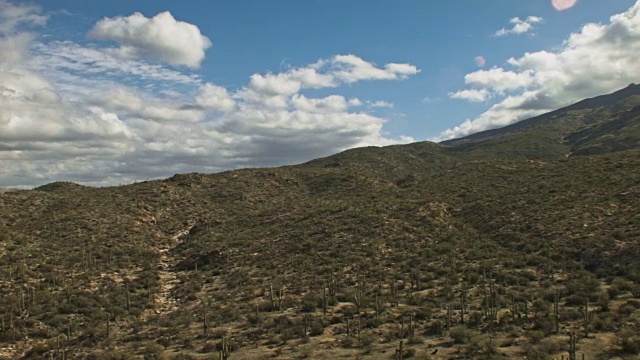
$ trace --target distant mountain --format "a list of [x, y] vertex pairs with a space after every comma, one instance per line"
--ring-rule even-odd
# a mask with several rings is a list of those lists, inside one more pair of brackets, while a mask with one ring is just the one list
[[9, 188], [0, 188], [0, 193], [4, 193], [11, 192], [19, 191], [21, 190]]
[[[500, 128], [477, 133], [461, 138], [444, 141], [440, 144], [459, 150], [472, 151], [479, 149], [490, 152], [492, 147], [504, 147], [505, 143], [517, 150], [518, 144], [526, 146], [533, 143], [537, 146], [519, 152], [535, 157], [544, 157], [563, 156], [616, 151], [640, 147], [640, 136], [638, 114], [640, 103], [640, 85], [632, 84], [625, 88], [610, 94], [583, 100], [575, 104]], [[608, 139], [602, 138], [606, 134]]]
[[589, 358], [634, 358], [640, 343], [640, 158], [640, 89], [636, 84], [615, 93], [591, 99], [513, 125], [438, 144], [430, 142], [353, 149], [298, 165], [266, 169], [248, 169], [212, 174], [179, 174], [167, 179], [106, 188], [92, 188], [68, 182], [51, 183], [29, 191], [0, 193], [0, 358], [174, 359], [355, 358], [429, 358], [437, 352], [438, 359], [561, 358], [571, 348], [569, 334], [574, 334], [577, 353]]

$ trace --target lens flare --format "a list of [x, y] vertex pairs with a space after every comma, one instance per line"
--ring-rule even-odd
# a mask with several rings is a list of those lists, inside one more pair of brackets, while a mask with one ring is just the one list
[[579, 0], [552, 0], [552, 4], [555, 9], [559, 11], [561, 11], [569, 9], [573, 7], [578, 1]]

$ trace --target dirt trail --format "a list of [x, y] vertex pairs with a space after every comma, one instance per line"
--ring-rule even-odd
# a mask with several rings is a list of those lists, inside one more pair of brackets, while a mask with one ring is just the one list
[[[172, 270], [178, 261], [168, 255], [172, 250], [183, 243], [182, 238], [188, 235], [195, 224], [190, 224], [187, 228], [179, 232], [172, 236], [172, 243], [168, 246], [159, 250], [160, 256], [158, 270], [159, 281], [158, 292], [155, 296], [155, 305], [152, 314], [161, 316], [172, 312], [178, 309], [178, 305], [176, 299], [170, 294], [179, 282], [176, 272]], [[146, 319], [151, 316], [145, 316]]]

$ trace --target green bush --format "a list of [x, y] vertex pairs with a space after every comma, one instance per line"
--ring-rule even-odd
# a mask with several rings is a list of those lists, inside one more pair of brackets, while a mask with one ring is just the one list
[[622, 351], [628, 354], [640, 354], [640, 335], [630, 330], [625, 330], [618, 335], [618, 341], [622, 349]]
[[468, 344], [475, 335], [474, 331], [469, 329], [465, 326], [461, 325], [462, 326], [457, 326], [453, 328], [449, 332], [449, 336], [453, 339], [455, 344]]

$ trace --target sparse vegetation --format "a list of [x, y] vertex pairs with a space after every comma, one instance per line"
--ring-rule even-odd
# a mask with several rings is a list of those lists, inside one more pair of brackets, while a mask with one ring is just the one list
[[[34, 190], [0, 193], [0, 357], [123, 359], [132, 357], [153, 359], [242, 358], [443, 358], [496, 358], [506, 355], [544, 358], [574, 350], [591, 358], [638, 353], [640, 326], [640, 215], [640, 149], [627, 143], [615, 147], [604, 132], [609, 121], [635, 129], [635, 99], [616, 102], [617, 112], [585, 129], [583, 119], [603, 112], [602, 107], [576, 109], [527, 129], [447, 146], [425, 143], [379, 148], [355, 149], [297, 166], [268, 169], [249, 169], [210, 175], [190, 174], [114, 188], [90, 188], [68, 183], [53, 183]], [[565, 157], [578, 144], [580, 156]]]

